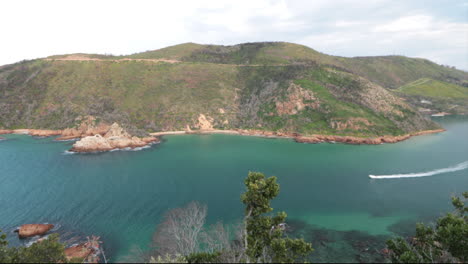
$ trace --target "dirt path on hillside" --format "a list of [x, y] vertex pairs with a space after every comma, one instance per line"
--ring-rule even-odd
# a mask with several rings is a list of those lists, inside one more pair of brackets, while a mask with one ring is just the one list
[[[135, 59], [131, 58], [113, 59], [106, 59], [94, 58], [81, 55], [70, 55], [65, 57], [59, 58], [46, 58], [43, 60], [50, 61], [109, 61], [113, 62], [130, 61], [152, 62], [181, 63], [193, 63], [191, 62], [177, 60], [161, 58], [162, 59]], [[224, 65], [244, 67], [251, 67], [272, 66], [289, 66], [295, 64], [270, 64], [266, 65], [260, 64], [234, 64], [218, 63], [202, 62], [202, 63], [218, 65], [222, 66]]]
[[115, 62], [126, 61], [139, 61], [158, 62], [177, 63], [182, 61], [177, 60], [167, 59], [161, 58], [163, 59], [134, 59], [130, 58], [114, 59], [106, 59], [94, 58], [85, 56], [77, 55], [71, 55], [61, 58], [47, 58], [43, 60], [54, 61], [111, 61]]

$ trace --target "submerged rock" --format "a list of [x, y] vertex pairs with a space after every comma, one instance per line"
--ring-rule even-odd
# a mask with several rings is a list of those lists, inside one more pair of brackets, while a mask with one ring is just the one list
[[24, 238], [31, 237], [39, 235], [43, 235], [53, 228], [55, 226], [51, 224], [27, 224], [20, 226], [20, 227], [17, 231], [20, 238]]

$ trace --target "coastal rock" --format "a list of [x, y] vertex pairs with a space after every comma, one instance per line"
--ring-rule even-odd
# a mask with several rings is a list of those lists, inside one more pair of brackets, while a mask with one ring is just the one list
[[86, 258], [87, 258], [94, 252], [93, 249], [88, 247], [83, 243], [78, 245], [67, 248], [66, 248], [64, 252], [66, 257], [68, 261], [71, 261], [73, 259], [78, 259], [83, 260]]
[[39, 235], [42, 235], [46, 233], [54, 227], [54, 225], [50, 224], [27, 224], [20, 226], [20, 227], [17, 231], [20, 238], [24, 238], [31, 237]]
[[0, 134], [9, 134], [13, 133], [13, 130], [10, 130], [0, 129]]
[[83, 119], [78, 127], [72, 128], [67, 128], [63, 130], [60, 137], [55, 140], [67, 140], [80, 138], [88, 136], [93, 136], [97, 134], [102, 135], [106, 134], [110, 128], [109, 124], [102, 122], [97, 122], [96, 118], [92, 116], [88, 116]]
[[417, 132], [410, 134], [403, 135], [397, 136], [384, 136], [373, 138], [364, 138], [349, 136], [343, 136], [321, 135], [301, 136], [297, 136], [293, 139], [297, 142], [302, 143], [309, 143], [332, 142], [336, 142], [350, 144], [362, 144], [375, 145], [385, 143], [396, 143], [410, 138], [410, 137], [427, 134], [439, 133], [445, 131], [444, 129], [438, 129], [436, 130], [429, 130]]
[[47, 137], [61, 135], [62, 131], [60, 130], [45, 130], [33, 129], [29, 129], [27, 134], [32, 135], [30, 136]]
[[52, 136], [61, 135], [62, 131], [60, 130], [50, 130], [32, 129], [17, 129], [13, 130], [0, 130], [0, 134], [25, 134], [33, 136], [46, 137]]
[[100, 263], [101, 245], [100, 237], [92, 236], [91, 238], [87, 237], [88, 241], [68, 248], [66, 248], [64, 252], [65, 256], [69, 262], [72, 261], [80, 263]]
[[109, 151], [114, 149], [118, 149], [143, 147], [151, 143], [160, 141], [154, 137], [149, 137], [141, 138], [132, 136], [116, 123], [113, 123], [104, 135], [97, 134], [93, 136], [87, 136], [76, 142], [75, 143], [70, 151], [79, 152], [88, 152]]

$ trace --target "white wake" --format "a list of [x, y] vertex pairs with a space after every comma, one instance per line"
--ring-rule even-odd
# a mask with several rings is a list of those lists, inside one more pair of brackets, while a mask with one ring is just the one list
[[384, 175], [369, 175], [370, 178], [375, 179], [387, 179], [402, 178], [423, 177], [431, 176], [435, 175], [440, 174], [457, 171], [464, 170], [468, 168], [468, 161], [466, 161], [451, 167], [425, 172], [415, 173], [404, 174]]

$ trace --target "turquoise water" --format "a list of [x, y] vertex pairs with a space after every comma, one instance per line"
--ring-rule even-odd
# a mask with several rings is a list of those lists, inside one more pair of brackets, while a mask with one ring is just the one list
[[468, 160], [468, 117], [444, 117], [436, 119], [449, 131], [444, 133], [416, 137], [400, 143], [371, 146], [359, 146], [336, 144], [299, 144], [286, 139], [272, 139], [227, 135], [188, 135], [166, 136], [162, 143], [141, 151], [118, 151], [107, 153], [66, 155], [65, 151], [71, 147], [72, 142], [54, 142], [52, 138], [40, 139], [22, 135], [5, 135], [7, 139], [0, 142], [0, 228], [7, 232], [10, 242], [16, 245], [21, 243], [12, 232], [17, 226], [27, 223], [44, 222], [56, 224], [59, 233], [70, 241], [76, 237], [93, 234], [101, 236], [108, 256], [114, 261], [122, 260], [132, 246], [146, 246], [150, 241], [156, 225], [166, 210], [196, 200], [208, 204], [208, 222], [213, 223], [219, 220], [230, 223], [240, 220], [243, 210], [239, 197], [244, 190], [243, 181], [249, 171], [258, 171], [277, 176], [281, 187], [280, 195], [273, 203], [275, 209], [287, 211], [293, 235], [300, 235], [311, 241], [316, 250], [312, 256], [314, 261], [365, 261], [378, 260], [377, 250], [383, 247], [383, 241], [390, 236], [410, 233], [416, 221], [428, 221], [451, 209], [449, 196], [468, 190], [468, 170], [461, 170], [427, 177], [399, 179], [370, 179], [367, 175], [386, 175], [429, 171], [453, 166]]

